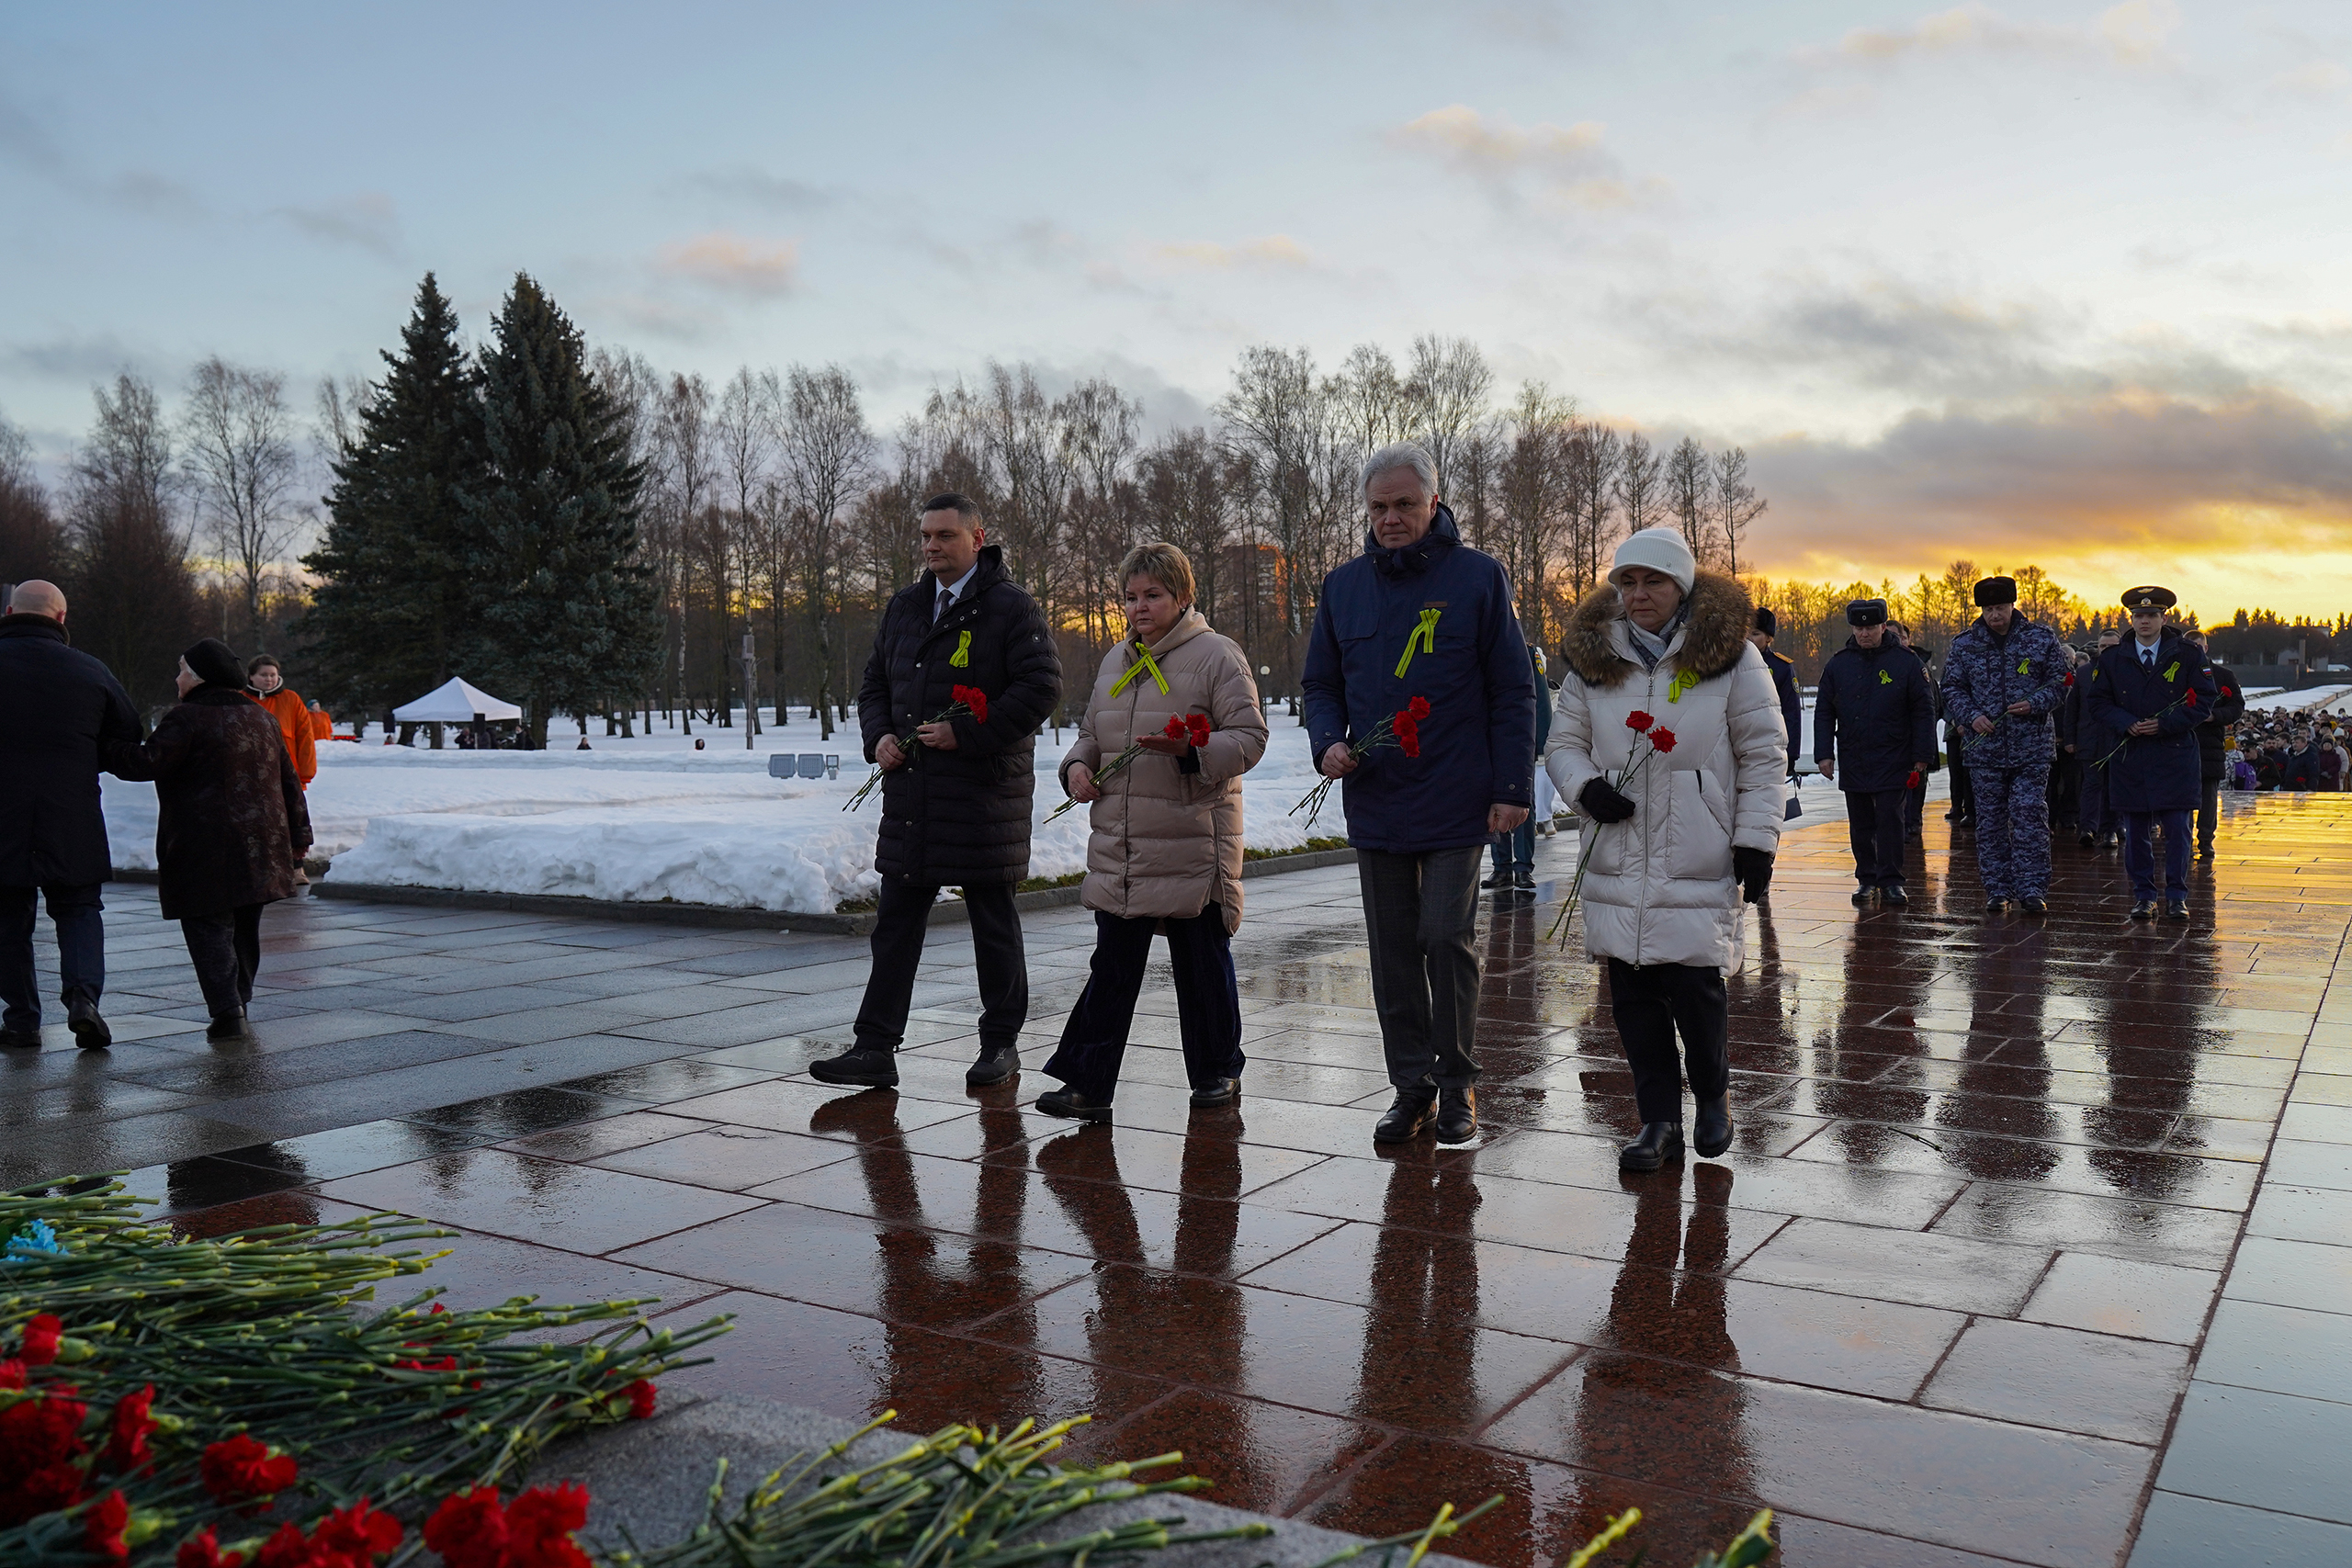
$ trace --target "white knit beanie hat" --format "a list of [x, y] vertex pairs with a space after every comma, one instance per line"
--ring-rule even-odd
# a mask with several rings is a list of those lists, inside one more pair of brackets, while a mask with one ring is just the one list
[[1608, 578], [1614, 585], [1618, 573], [1627, 567], [1636, 566], [1648, 568], [1674, 579], [1684, 596], [1691, 592], [1697, 569], [1694, 558], [1677, 529], [1655, 526], [1631, 535], [1617, 547]]

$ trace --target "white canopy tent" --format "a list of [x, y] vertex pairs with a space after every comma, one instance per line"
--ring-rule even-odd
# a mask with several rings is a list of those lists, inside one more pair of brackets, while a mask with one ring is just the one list
[[443, 686], [392, 711], [397, 723], [468, 724], [478, 716], [486, 720], [519, 720], [523, 715], [520, 706], [488, 694], [460, 678], [453, 678]]

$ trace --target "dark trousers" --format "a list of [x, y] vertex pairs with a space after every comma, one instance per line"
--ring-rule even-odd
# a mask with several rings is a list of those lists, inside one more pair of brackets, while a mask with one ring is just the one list
[[[881, 880], [876, 924], [870, 940], [872, 960], [867, 986], [854, 1028], [857, 1049], [895, 1052], [901, 1046], [931, 909], [941, 886], [887, 876]], [[973, 934], [982, 1008], [978, 1030], [982, 1050], [1013, 1046], [1026, 1019], [1029, 1001], [1023, 941], [1011, 883], [966, 886], [963, 890]]]
[[1498, 872], [1518, 869], [1532, 870], [1536, 831], [1535, 819], [1532, 816], [1517, 829], [1496, 837], [1491, 851], [1494, 868]]
[[2097, 838], [2119, 831], [2120, 825], [2109, 803], [2107, 772], [2077, 755], [2076, 764], [2079, 772], [2078, 817], [2080, 831]]
[[[1681, 1091], [1686, 1065], [1690, 1091], [1701, 1101], [1728, 1093], [1727, 997], [1722, 971], [1712, 967], [1668, 964], [1636, 966], [1611, 956], [1608, 961], [1612, 1016], [1635, 1081], [1637, 1103], [1643, 1122], [1681, 1122]], [[1679, 1029], [1683, 1046], [1679, 1060], [1675, 1038]]]
[[1968, 769], [1959, 761], [1953, 760], [1949, 764], [1952, 776], [1951, 790], [1951, 809], [1955, 819], [1964, 821], [1973, 819], [1974, 813], [1973, 790]]
[[259, 930], [262, 904], [257, 903], [182, 919], [183, 935], [209, 1011], [217, 1016], [238, 1012], [250, 1003], [260, 958]]
[[2153, 902], [2158, 898], [2154, 840], [2160, 824], [2165, 840], [2165, 889], [2168, 899], [2186, 900], [2188, 890], [2190, 810], [2179, 810], [2120, 812], [2123, 839], [2123, 858], [2135, 902]]
[[102, 994], [104, 979], [104, 931], [100, 885], [51, 885], [38, 888], [30, 886], [0, 888], [0, 1028], [26, 1033], [39, 1030], [41, 1011], [33, 947], [37, 919], [37, 895], [44, 897], [58, 942], [62, 985], [61, 998], [69, 1008], [80, 997], [96, 1004]]
[[1382, 1032], [1386, 1067], [1395, 1087], [1468, 1088], [1480, 1071], [1471, 1053], [1480, 979], [1475, 941], [1480, 845], [1417, 853], [1360, 850], [1360, 886], [1367, 918], [1373, 996]]
[[2214, 846], [2218, 822], [2218, 801], [2221, 781], [2217, 776], [2202, 779], [2200, 800], [2196, 818], [2196, 832], [2198, 844], [2201, 850], [2210, 854]]
[[1905, 794], [1904, 818], [1906, 834], [1917, 837], [1921, 831], [1928, 787], [1926, 775], [1922, 773], [1919, 784], [1906, 787]]
[[1899, 787], [1879, 791], [1849, 791], [1846, 795], [1849, 820], [1849, 840], [1857, 868], [1857, 880], [1862, 887], [1902, 886], [1906, 789]]
[[1109, 1104], [1113, 1100], [1156, 929], [1164, 927], [1169, 944], [1188, 1081], [1197, 1090], [1220, 1077], [1239, 1077], [1244, 1066], [1237, 978], [1221, 907], [1211, 903], [1198, 916], [1183, 919], [1124, 918], [1096, 911], [1097, 939], [1088, 982], [1063, 1031], [1058, 1048], [1043, 1070], [1094, 1103]]
[[2049, 821], [2053, 829], [2072, 829], [2078, 819], [2080, 776], [2080, 761], [2074, 756], [2060, 750], [2053, 758], [2047, 786]]

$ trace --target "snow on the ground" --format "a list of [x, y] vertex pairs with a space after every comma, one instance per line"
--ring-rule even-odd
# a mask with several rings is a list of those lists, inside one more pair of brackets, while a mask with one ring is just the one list
[[[591, 751], [553, 749], [577, 738], [552, 734], [548, 751], [467, 751], [339, 742], [320, 747], [321, 769], [307, 795], [317, 853], [332, 858], [338, 881], [821, 912], [875, 892], [874, 841], [880, 813], [879, 792], [854, 814], [842, 807], [871, 772], [846, 734], [822, 743], [813, 722], [798, 719], [761, 735], [747, 753], [741, 728], [702, 730], [706, 751], [672, 731], [631, 740], [591, 735]], [[1304, 728], [1277, 708], [1267, 757], [1244, 779], [1245, 845], [1268, 852], [1298, 849], [1311, 837], [1344, 837], [1347, 829], [1337, 789], [1310, 835], [1305, 814], [1288, 814], [1314, 784]], [[1043, 819], [1064, 798], [1055, 774], [1066, 747], [1041, 734], [1031, 876], [1056, 877], [1083, 871], [1089, 813], [1076, 807], [1048, 826]], [[152, 870], [156, 809], [153, 786], [105, 778], [105, 804], [116, 865]], [[770, 779], [768, 757], [802, 751], [842, 757], [838, 779]]]
[[[469, 751], [338, 742], [319, 747], [320, 773], [307, 795], [317, 853], [334, 860], [333, 875], [342, 881], [820, 912], [872, 894], [878, 795], [854, 814], [841, 809], [869, 772], [848, 732], [823, 742], [813, 721], [797, 716], [786, 728], [766, 729], [747, 752], [741, 729], [699, 728], [695, 739], [665, 728], [634, 739], [591, 735], [589, 751], [560, 749], [578, 739], [557, 731], [548, 751]], [[1244, 780], [1245, 842], [1252, 850], [1297, 850], [1311, 837], [1344, 837], [1347, 826], [1338, 789], [1313, 828], [1292, 809], [1315, 783], [1304, 728], [1278, 705], [1271, 712], [1269, 753]], [[1064, 798], [1055, 775], [1069, 737], [1041, 733], [1031, 875], [1054, 878], [1082, 871], [1089, 813], [1077, 807], [1048, 825], [1043, 818]], [[153, 786], [105, 777], [105, 804], [116, 865], [153, 870], [156, 808]], [[1827, 781], [1807, 772], [1794, 794], [1802, 808], [1789, 830], [1846, 820], [1845, 795]], [[768, 758], [805, 750], [842, 757], [838, 779], [772, 779]], [[1949, 772], [1933, 775], [1931, 799], [1948, 797]]]
[[2257, 711], [2282, 710], [2290, 711], [2346, 712], [2343, 700], [2352, 694], [2352, 685], [2312, 686], [2300, 690], [2278, 690], [2258, 695], [2248, 694], [2245, 702], [2246, 709]]

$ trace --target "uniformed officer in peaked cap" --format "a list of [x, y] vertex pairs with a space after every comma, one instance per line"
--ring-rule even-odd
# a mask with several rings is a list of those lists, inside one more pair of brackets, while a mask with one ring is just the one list
[[2130, 615], [2132, 635], [2101, 651], [2092, 670], [2086, 712], [2112, 737], [2104, 753], [2086, 764], [2104, 768], [2112, 808], [2123, 820], [2125, 865], [2132, 883], [2133, 919], [2153, 919], [2158, 913], [2154, 838], [2160, 825], [2165, 840], [2164, 918], [2188, 920], [2188, 876], [2190, 856], [2190, 819], [2201, 794], [2201, 764], [2196, 728], [2211, 713], [2218, 690], [2202, 654], [2165, 619], [2177, 598], [2169, 589], [2153, 585], [2132, 588], [2122, 596]]
[[2044, 914], [2051, 870], [2047, 784], [2054, 747], [2051, 715], [2063, 700], [2072, 671], [2072, 656], [2050, 629], [2030, 623], [2018, 612], [2016, 580], [2000, 575], [1978, 581], [1973, 593], [1981, 615], [1951, 645], [1941, 682], [1946, 716], [1962, 736], [1962, 757], [1975, 795], [1976, 858], [1989, 913], [2000, 913], [2014, 900], [2027, 914]]
[[1887, 634], [1888, 611], [1883, 600], [1871, 599], [1849, 604], [1849, 641], [1826, 662], [1818, 684], [1815, 715], [1815, 754], [1821, 772], [1845, 792], [1859, 887], [1852, 900], [1858, 906], [1907, 904], [1904, 884], [1905, 807], [1909, 777], [1931, 767], [1935, 750], [1931, 696], [1920, 660]]

